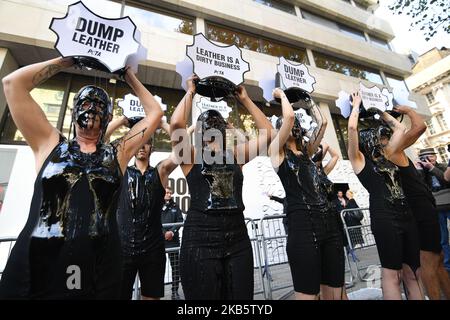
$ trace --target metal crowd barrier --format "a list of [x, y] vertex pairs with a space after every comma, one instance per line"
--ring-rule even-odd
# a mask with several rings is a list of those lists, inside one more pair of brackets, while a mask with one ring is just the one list
[[[359, 281], [370, 281], [379, 280], [372, 277], [374, 268], [379, 268], [381, 264], [379, 258], [374, 236], [371, 230], [370, 215], [369, 208], [358, 208], [354, 209], [343, 209], [340, 214], [344, 227], [345, 235], [349, 244], [346, 249], [346, 259], [347, 263], [350, 267], [351, 282], [354, 282], [355, 275]], [[346, 222], [351, 222], [349, 216], [358, 212], [363, 215], [360, 223], [351, 223], [351, 226]]]
[[291, 274], [286, 251], [287, 237], [286, 231], [282, 221], [285, 216], [284, 214], [265, 216], [259, 221], [259, 226], [263, 258], [263, 277], [265, 281], [265, 294], [264, 298], [270, 300], [274, 299], [274, 294], [278, 291], [283, 291], [285, 294], [280, 294], [276, 297], [281, 299], [293, 293], [293, 286]]

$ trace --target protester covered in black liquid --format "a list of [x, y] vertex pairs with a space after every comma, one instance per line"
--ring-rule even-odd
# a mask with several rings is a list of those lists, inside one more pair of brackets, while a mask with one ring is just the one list
[[28, 220], [18, 239], [9, 259], [0, 283], [0, 298], [51, 299], [106, 299], [113, 299], [119, 296], [121, 272], [120, 243], [116, 220], [116, 207], [123, 173], [131, 158], [156, 129], [163, 115], [159, 104], [128, 68], [124, 78], [142, 102], [146, 116], [123, 139], [112, 144], [103, 143], [103, 135], [112, 116], [112, 106], [109, 96], [103, 89], [93, 86], [82, 87], [74, 98], [73, 120], [75, 139], [69, 140], [50, 124], [39, 105], [32, 98], [30, 91], [38, 85], [60, 71], [74, 64], [71, 58], [57, 58], [18, 69], [3, 79], [3, 86], [12, 117], [34, 153], [37, 176]]
[[269, 148], [269, 152], [273, 166], [278, 173], [286, 193], [286, 206], [289, 230], [287, 248], [287, 252], [293, 280], [296, 299], [316, 299], [322, 287], [322, 299], [343, 299], [344, 271], [344, 258], [341, 232], [335, 214], [329, 211], [327, 195], [323, 193], [321, 177], [318, 168], [311, 159], [320, 144], [324, 134], [327, 123], [322, 117], [318, 108], [313, 102], [309, 94], [303, 103], [310, 111], [318, 125], [310, 135], [306, 136], [306, 131], [300, 126], [300, 120], [294, 113], [291, 105], [282, 90], [276, 89], [275, 95], [282, 100], [282, 116], [277, 121], [278, 132]]
[[359, 93], [353, 93], [353, 107], [348, 124], [348, 154], [354, 171], [360, 181], [370, 194], [370, 208], [371, 228], [374, 235], [382, 267], [382, 287], [384, 300], [401, 299], [400, 281], [403, 280], [406, 287], [406, 293], [409, 299], [424, 299], [417, 277], [417, 271], [420, 267], [419, 252], [419, 244], [417, 228], [414, 217], [407, 203], [400, 180], [400, 173], [398, 167], [388, 160], [384, 155], [385, 148], [396, 148], [399, 142], [398, 136], [400, 131], [393, 131], [381, 123], [378, 127], [358, 131], [358, 123], [361, 100]]
[[450, 299], [450, 281], [448, 273], [444, 267], [439, 225], [438, 212], [435, 199], [429, 187], [428, 187], [411, 160], [405, 154], [404, 150], [417, 141], [421, 134], [425, 132], [426, 128], [422, 118], [412, 109], [405, 106], [396, 106], [395, 110], [397, 113], [407, 115], [411, 122], [411, 128], [407, 130], [405, 126], [386, 112], [382, 114], [382, 118], [392, 130], [392, 136], [391, 141], [395, 141], [395, 143], [390, 143], [383, 148], [383, 153], [386, 158], [398, 167], [403, 189], [408, 203], [417, 223], [420, 249], [420, 262], [421, 266], [419, 276], [425, 287], [427, 295], [431, 300], [441, 300], [441, 290], [446, 298]]
[[239, 85], [235, 93], [237, 98], [251, 114], [259, 131], [258, 137], [226, 149], [226, 135], [227, 123], [219, 112], [212, 110], [205, 111], [198, 116], [196, 128], [196, 148], [192, 146], [186, 134], [186, 123], [192, 107], [192, 99], [196, 91], [193, 76], [188, 81], [188, 91], [177, 107], [171, 118], [171, 125], [173, 152], [179, 156], [178, 150], [182, 150], [181, 168], [187, 180], [191, 198], [190, 206], [183, 231], [183, 238], [180, 255], [181, 271], [181, 279], [186, 299], [253, 299], [253, 253], [243, 215], [242, 187], [243, 181], [242, 166], [259, 154], [258, 147], [267, 144], [271, 137], [271, 125], [259, 108], [250, 100], [244, 87]]
[[[117, 218], [122, 247], [123, 270], [121, 292], [121, 299], [128, 300], [132, 299], [133, 287], [136, 276], [138, 274], [141, 287], [140, 291], [142, 300], [156, 300], [164, 296], [164, 280], [166, 257], [163, 237], [161, 233], [161, 210], [164, 203], [165, 187], [168, 181], [168, 176], [176, 167], [170, 157], [160, 162], [154, 167], [150, 166], [150, 159], [153, 149], [153, 141], [150, 137], [136, 154], [134, 165], [128, 166], [125, 173], [117, 211]], [[122, 125], [127, 125], [132, 128], [140, 119], [127, 119], [122, 117], [110, 123], [107, 130], [107, 138]], [[169, 134], [169, 125], [162, 120], [159, 126]]]

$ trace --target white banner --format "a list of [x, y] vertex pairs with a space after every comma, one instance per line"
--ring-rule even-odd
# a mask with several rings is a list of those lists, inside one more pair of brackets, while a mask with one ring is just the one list
[[392, 105], [388, 102], [389, 97], [382, 93], [379, 87], [375, 86], [368, 88], [364, 84], [360, 83], [359, 88], [360, 86], [360, 94], [364, 108], [367, 110], [374, 109], [380, 110], [382, 112], [386, 111], [389, 106]]
[[[140, 101], [138, 97], [130, 93], [124, 96], [123, 100], [118, 102], [119, 107], [123, 110], [123, 115], [129, 119], [131, 118], [138, 117], [145, 117], [145, 112]], [[166, 111], [168, 106], [162, 103], [162, 99], [158, 96], [155, 95], [154, 97], [157, 101], [161, 107], [162, 111]]]
[[99, 62], [112, 72], [122, 69], [129, 62], [133, 69], [137, 72], [137, 62], [146, 57], [146, 49], [140, 46], [140, 34], [137, 30], [135, 25], [129, 17], [113, 19], [104, 18], [95, 14], [80, 1], [79, 2], [69, 5], [67, 14], [62, 18], [53, 18], [49, 28], [55, 32], [58, 38], [55, 44], [55, 49], [64, 57], [86, 57], [94, 59]]
[[215, 110], [221, 113], [221, 115], [225, 118], [223, 119], [228, 119], [229, 115], [229, 114], [232, 110], [233, 109], [229, 107], [225, 101], [215, 102], [211, 101], [208, 97], [202, 97], [197, 101], [196, 106], [199, 110], [199, 114], [205, 111], [210, 110]]

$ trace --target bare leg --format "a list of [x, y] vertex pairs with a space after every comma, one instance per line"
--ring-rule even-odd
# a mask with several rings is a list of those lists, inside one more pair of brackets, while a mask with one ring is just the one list
[[382, 268], [382, 286], [383, 296], [384, 300], [401, 300], [400, 279], [401, 281], [401, 270], [397, 270]]
[[420, 250], [420, 260], [421, 266], [420, 270], [419, 277], [423, 284], [426, 290], [427, 295], [430, 300], [440, 300], [440, 286], [438, 270], [439, 268], [440, 255], [433, 252]]
[[317, 295], [313, 295], [301, 293], [299, 292], [295, 292], [295, 299], [298, 300], [317, 300]]
[[336, 288], [325, 285], [320, 285], [321, 291], [321, 300], [348, 300], [348, 298], [345, 291], [345, 288], [341, 287], [340, 288]]
[[416, 275], [408, 265], [404, 264], [403, 263], [402, 276], [404, 283], [405, 281], [406, 288], [408, 295], [408, 300], [424, 300], [423, 290], [420, 285], [418, 278]]
[[437, 272], [438, 272], [438, 278], [440, 283], [440, 287], [443, 292], [444, 295], [446, 300], [450, 300], [450, 278], [446, 268], [445, 269], [444, 262], [444, 255], [442, 250], [441, 253], [439, 257], [439, 264]]

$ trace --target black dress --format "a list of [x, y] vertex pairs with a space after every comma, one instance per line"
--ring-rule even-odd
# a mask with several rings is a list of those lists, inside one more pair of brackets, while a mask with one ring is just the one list
[[242, 199], [243, 174], [240, 165], [236, 164], [232, 155], [227, 154], [223, 164], [194, 164], [187, 176], [187, 180], [191, 197], [191, 201], [184, 227], [180, 254], [181, 272], [181, 279], [186, 299], [204, 300], [217, 299], [249, 300], [253, 298], [253, 253], [243, 215], [244, 205]]
[[89, 154], [82, 153], [76, 140], [67, 141], [63, 137], [45, 161], [36, 179], [28, 220], [19, 237], [8, 261], [0, 283], [0, 298], [51, 299], [71, 298], [82, 299], [118, 298], [120, 287], [121, 270], [120, 243], [116, 220], [117, 202], [122, 176], [116, 155], [116, 150], [111, 144], [98, 144], [96, 152]]

